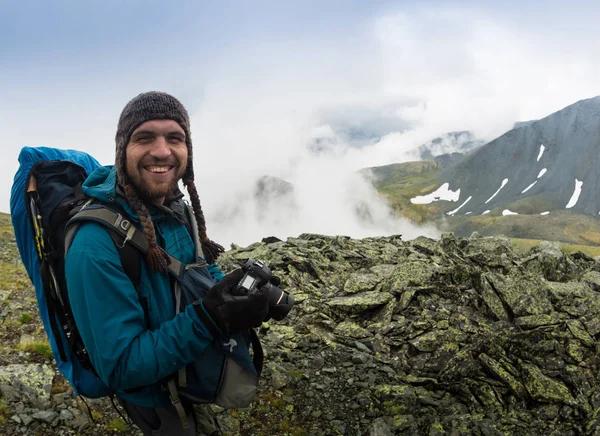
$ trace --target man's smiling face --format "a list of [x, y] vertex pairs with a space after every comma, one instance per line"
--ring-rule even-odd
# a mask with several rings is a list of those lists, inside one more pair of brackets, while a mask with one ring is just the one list
[[188, 152], [184, 130], [176, 121], [160, 119], [147, 121], [134, 130], [126, 147], [126, 173], [136, 189], [155, 204], [161, 204], [185, 173], [188, 160]]

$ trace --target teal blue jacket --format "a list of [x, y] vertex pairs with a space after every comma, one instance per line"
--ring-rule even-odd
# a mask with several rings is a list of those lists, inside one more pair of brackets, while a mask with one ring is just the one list
[[[157, 382], [196, 360], [214, 338], [190, 305], [176, 317], [169, 276], [151, 270], [144, 259], [141, 263], [140, 294], [148, 301], [149, 329], [146, 324], [143, 310], [137, 291], [124, 271], [115, 244], [105, 228], [95, 223], [84, 223], [77, 232], [65, 260], [65, 272], [69, 298], [75, 321], [94, 368], [103, 382], [121, 398], [144, 407], [164, 407], [170, 403], [167, 395], [162, 392]], [[195, 259], [194, 243], [184, 223], [166, 207], [151, 207], [149, 210], [156, 229], [157, 243], [174, 257], [184, 263], [193, 263]], [[139, 219], [116, 189], [116, 172], [113, 166], [97, 168], [83, 184], [83, 193], [102, 202], [116, 201], [127, 211], [132, 221], [140, 228]], [[217, 265], [211, 265], [210, 272], [217, 281], [224, 277]]]

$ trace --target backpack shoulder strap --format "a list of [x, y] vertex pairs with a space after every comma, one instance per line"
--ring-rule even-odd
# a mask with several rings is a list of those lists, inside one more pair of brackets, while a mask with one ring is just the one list
[[92, 221], [102, 225], [112, 232], [115, 232], [123, 238], [117, 245], [125, 246], [128, 242], [144, 254], [148, 252], [148, 244], [142, 232], [138, 231], [130, 220], [120, 212], [111, 210], [107, 205], [88, 207], [86, 203], [78, 213], [71, 218], [67, 224], [67, 230], [65, 234], [65, 254], [72, 243], [77, 227], [73, 225], [87, 221]]
[[[65, 256], [72, 241], [75, 233], [79, 224], [86, 221], [93, 221], [107, 228], [111, 234], [114, 233], [119, 234], [121, 238], [118, 243], [114, 238], [117, 248], [122, 248], [129, 244], [143, 254], [145, 254], [149, 251], [148, 243], [143, 233], [136, 228], [127, 217], [117, 211], [111, 210], [108, 205], [103, 205], [98, 207], [83, 207], [67, 224], [67, 229], [65, 235]], [[171, 273], [177, 277], [180, 273], [183, 266], [181, 262], [167, 253], [170, 259], [169, 269]]]
[[108, 231], [117, 248], [124, 271], [134, 286], [143, 309], [145, 323], [147, 328], [150, 328], [149, 319], [149, 313], [148, 302], [146, 298], [142, 296], [140, 288], [141, 278], [141, 264], [142, 260], [140, 251], [131, 244], [123, 243], [122, 237], [118, 236], [114, 231]]
[[115, 232], [109, 231], [109, 233], [115, 244], [121, 260], [124, 271], [131, 281], [139, 294], [139, 286], [141, 279], [141, 257], [140, 253], [136, 248], [129, 244], [123, 244], [123, 239], [119, 236], [117, 236]]
[[74, 238], [75, 234], [83, 222], [88, 221], [92, 221], [103, 225], [107, 230], [117, 249], [125, 273], [133, 284], [144, 311], [145, 324], [149, 327], [149, 311], [146, 298], [142, 297], [140, 290], [141, 274], [141, 254], [147, 253], [147, 243], [142, 233], [138, 231], [132, 223], [123, 216], [120, 212], [114, 211], [106, 206], [87, 208], [91, 201], [90, 199], [82, 208], [67, 224], [67, 229], [65, 235], [65, 256]]

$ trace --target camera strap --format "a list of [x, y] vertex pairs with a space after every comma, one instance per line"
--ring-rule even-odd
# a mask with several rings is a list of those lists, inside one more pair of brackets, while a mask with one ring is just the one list
[[196, 219], [191, 206], [186, 203], [185, 208], [187, 219], [190, 224], [191, 235], [196, 249], [196, 256], [198, 262], [204, 259], [204, 254], [202, 249], [202, 245], [199, 240], [197, 220]]
[[256, 370], [259, 378], [262, 372], [264, 361], [264, 354], [261, 343], [258, 337], [256, 330], [252, 328], [250, 331], [250, 340], [252, 345], [253, 353], [253, 364]]

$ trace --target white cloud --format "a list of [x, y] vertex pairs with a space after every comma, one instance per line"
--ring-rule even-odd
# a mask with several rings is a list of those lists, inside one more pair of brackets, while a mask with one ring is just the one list
[[552, 30], [539, 28], [535, 31], [515, 27], [508, 21], [502, 21], [492, 13], [449, 7], [423, 8], [380, 18], [375, 27], [380, 40], [382, 56], [388, 61], [382, 64], [386, 90], [395, 95], [409, 96], [419, 102], [420, 125], [426, 128], [444, 132], [451, 130], [471, 129], [490, 139], [511, 127], [514, 121], [540, 118], [577, 100], [595, 95], [594, 81], [600, 67], [595, 56], [597, 50], [591, 41], [568, 40], [558, 47], [548, 35]]

